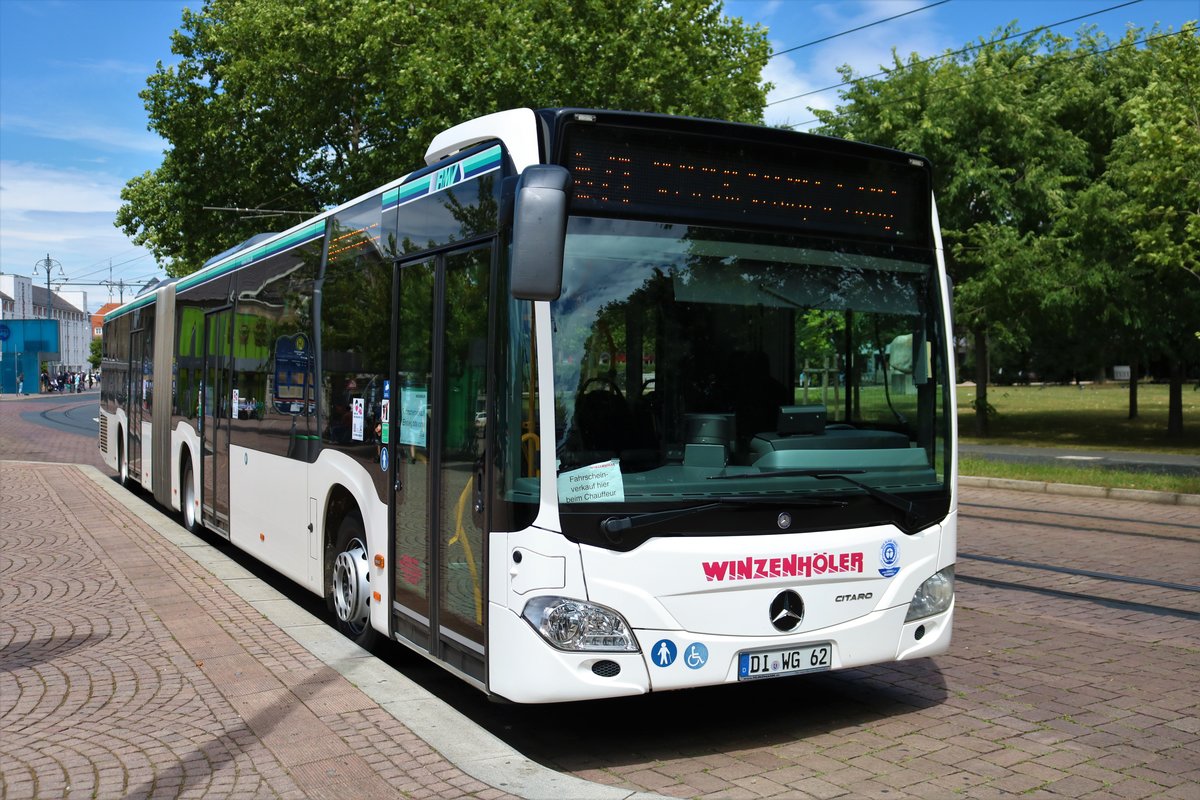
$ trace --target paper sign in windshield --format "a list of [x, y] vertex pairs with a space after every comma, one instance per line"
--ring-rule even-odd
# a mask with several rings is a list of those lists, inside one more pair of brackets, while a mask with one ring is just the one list
[[558, 491], [560, 503], [624, 502], [623, 481], [618, 459], [613, 459], [608, 461], [593, 464], [583, 468], [562, 473], [558, 477]]

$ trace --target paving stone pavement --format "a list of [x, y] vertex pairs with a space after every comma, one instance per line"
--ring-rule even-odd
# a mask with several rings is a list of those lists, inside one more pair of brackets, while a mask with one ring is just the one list
[[123, 508], [77, 466], [0, 461], [0, 744], [0, 795], [7, 799], [86, 797], [111, 798], [500, 798], [508, 795], [467, 776], [392, 716], [231, 592], [216, 578]]
[[[560, 708], [507, 709], [515, 744], [563, 773], [627, 791], [702, 798], [973, 797], [1200, 798], [1200, 513], [1197, 508], [967, 487], [962, 492], [955, 641], [944, 657], [714, 691], [670, 693], [567, 712]], [[47, 427], [30, 416], [46, 417], [47, 400], [0, 398], [0, 798], [285, 797], [510, 797], [465, 773], [406, 725], [305, 649], [108, 493], [104, 485], [80, 467], [29, 460], [98, 462], [94, 437]], [[669, 720], [669, 736], [654, 721]]]
[[[517, 743], [523, 753], [561, 753], [544, 763], [590, 780], [672, 796], [736, 800], [759, 798], [1157, 798], [1200, 799], [1200, 507], [1036, 494], [964, 487], [960, 504], [955, 630], [950, 652], [937, 658], [862, 668], [685, 697], [652, 696], [611, 709], [589, 732], [574, 732], [541, 715], [522, 720], [529, 741]], [[667, 720], [670, 736], [653, 726], [621, 732], [635, 710], [645, 720]]]

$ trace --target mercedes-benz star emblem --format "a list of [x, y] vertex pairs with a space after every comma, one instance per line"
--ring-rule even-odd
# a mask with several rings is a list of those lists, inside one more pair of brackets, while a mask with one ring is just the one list
[[770, 605], [770, 618], [773, 625], [776, 629], [786, 633], [793, 630], [802, 622], [804, 611], [804, 605], [802, 599], [795, 591], [788, 590], [777, 595]]

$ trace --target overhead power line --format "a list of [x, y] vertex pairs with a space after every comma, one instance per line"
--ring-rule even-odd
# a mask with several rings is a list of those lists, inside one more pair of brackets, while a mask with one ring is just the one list
[[[925, 96], [958, 91], [964, 88], [996, 80], [1004, 80], [1014, 75], [1037, 71], [1105, 54], [1123, 47], [1147, 44], [1153, 41], [1186, 34], [1195, 34], [1195, 29], [1185, 29], [1183, 30], [1151, 36], [1138, 41], [1130, 42], [1122, 42], [1105, 49], [1084, 53], [1048, 63], [1043, 63], [1010, 71], [1006, 73], [967, 81], [949, 87], [923, 92]], [[883, 105], [891, 105], [911, 100], [919, 95], [914, 94], [890, 101]], [[800, 126], [820, 122], [819, 118], [782, 127], [790, 129]]]
[[1027, 31], [1019, 31], [1004, 37], [972, 45], [959, 50], [919, 60], [890, 71], [885, 70], [873, 74], [784, 98], [766, 103], [767, 107], [848, 86], [905, 69], [964, 54], [991, 44], [996, 44], [1016, 38], [1033, 35], [1041, 31], [1084, 19], [1143, 2], [1143, 0], [1129, 0], [1129, 1], [1093, 12], [1040, 26]]
[[253, 213], [263, 216], [269, 216], [289, 214], [293, 214], [305, 217], [312, 216], [318, 212], [313, 212], [259, 208], [225, 207], [202, 206], [202, 210], [231, 211], [242, 213]]
[[949, 0], [939, 0], [931, 4], [869, 23], [844, 31], [786, 49], [772, 53], [768, 59], [818, 44], [853, 33], [939, 6], [951, 1]]

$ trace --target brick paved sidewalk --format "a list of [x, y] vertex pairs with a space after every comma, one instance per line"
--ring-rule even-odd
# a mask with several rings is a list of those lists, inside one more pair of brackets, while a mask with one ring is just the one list
[[0, 780], [0, 796], [8, 799], [84, 797], [361, 798], [507, 797], [463, 773], [408, 728], [235, 595], [218, 580], [107, 495], [95, 481], [76, 466], [4, 462], [0, 464]]

